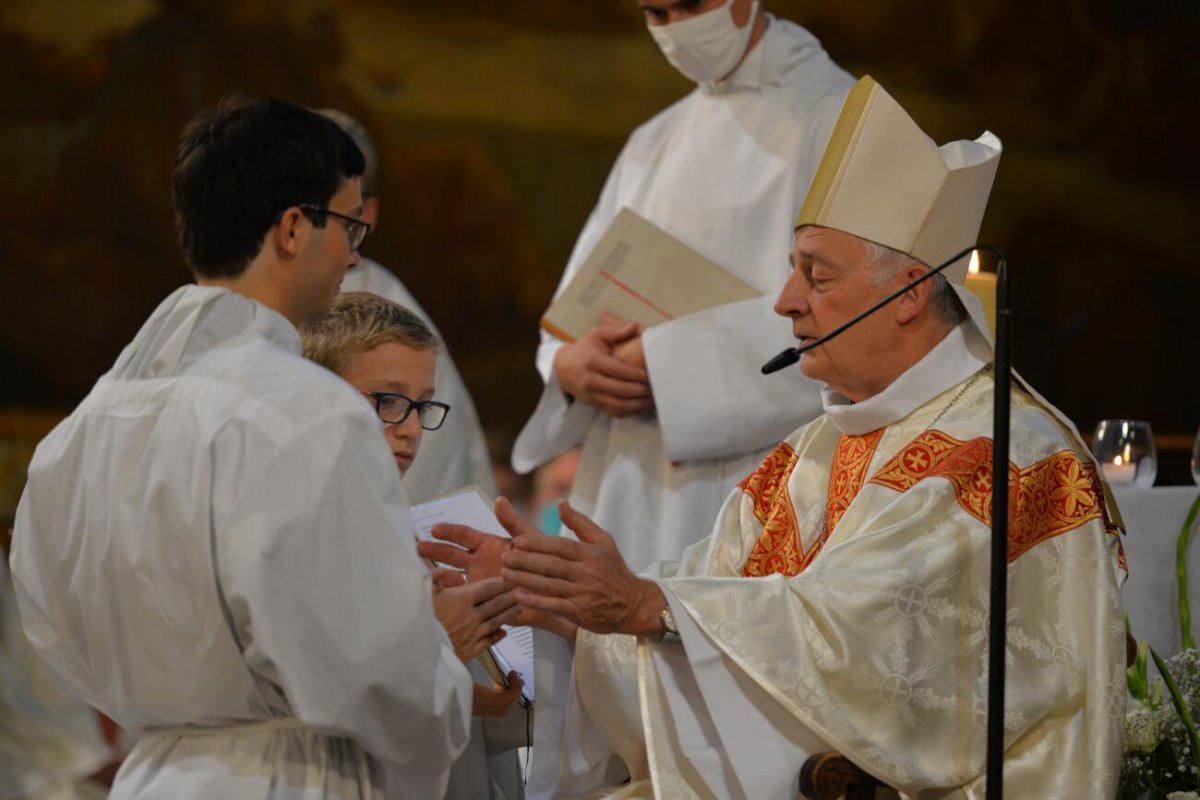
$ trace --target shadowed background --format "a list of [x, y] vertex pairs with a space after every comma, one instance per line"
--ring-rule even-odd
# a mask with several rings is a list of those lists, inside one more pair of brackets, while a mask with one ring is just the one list
[[[477, 402], [481, 419], [502, 440], [514, 436], [534, 405], [541, 386], [532, 366], [538, 321], [612, 161], [630, 130], [691, 88], [665, 61], [647, 34], [634, 0], [557, 1], [220, 0], [8, 0], [0, 15], [0, 291], [0, 510], [11, 512], [31, 441], [79, 401], [163, 296], [190, 279], [178, 255], [170, 208], [170, 169], [177, 136], [187, 119], [233, 90], [272, 94], [306, 105], [342, 107], [370, 127], [381, 151], [381, 224], [362, 249], [398, 273], [441, 327]], [[1170, 446], [1160, 456], [1160, 482], [1187, 482], [1187, 451], [1200, 419], [1200, 249], [1192, 232], [1200, 221], [1200, 160], [1194, 140], [1200, 68], [1192, 49], [1200, 29], [1200, 1], [1065, 0], [1030, 7], [990, 0], [877, 0], [837, 3], [775, 0], [768, 9], [809, 27], [843, 67], [881, 80], [935, 139], [972, 138], [989, 128], [1004, 140], [1005, 151], [981, 238], [1006, 249], [1015, 274], [1015, 359], [1018, 369], [1087, 431], [1102, 417], [1148, 418]]]

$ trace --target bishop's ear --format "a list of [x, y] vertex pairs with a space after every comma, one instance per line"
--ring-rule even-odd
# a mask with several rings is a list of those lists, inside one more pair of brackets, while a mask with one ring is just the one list
[[[895, 313], [897, 323], [902, 325], [907, 324], [920, 317], [929, 305], [934, 285], [932, 279], [923, 282], [911, 288], [899, 297], [895, 304]], [[909, 283], [919, 278], [929, 270], [923, 266], [915, 264], [902, 272], [903, 283]]]

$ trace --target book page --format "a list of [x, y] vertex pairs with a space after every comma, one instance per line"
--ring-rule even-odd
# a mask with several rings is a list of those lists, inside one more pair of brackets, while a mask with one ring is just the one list
[[676, 318], [724, 304], [757, 297], [760, 292], [628, 208], [623, 208], [575, 276], [542, 317], [542, 327], [565, 341], [575, 341], [597, 324], [602, 310], [649, 328]]
[[[463, 524], [489, 534], [510, 538], [507, 532], [495, 517], [492, 503], [479, 487], [472, 485], [412, 506], [411, 510], [415, 530], [419, 539], [433, 540], [431, 533], [433, 526], [442, 523]], [[505, 625], [506, 637], [494, 646], [508, 664], [520, 674], [525, 683], [525, 692], [530, 698], [534, 698], [533, 635], [529, 627]]]

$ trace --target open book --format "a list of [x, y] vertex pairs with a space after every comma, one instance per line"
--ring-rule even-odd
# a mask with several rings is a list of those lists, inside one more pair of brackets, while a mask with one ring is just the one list
[[602, 310], [648, 328], [666, 321], [720, 305], [759, 296], [760, 292], [628, 208], [623, 208], [570, 282], [552, 303], [540, 322], [548, 332], [566, 341], [574, 341], [598, 324]]
[[[412, 506], [411, 510], [416, 534], [421, 539], [432, 539], [431, 529], [440, 522], [466, 525], [486, 533], [509, 538], [509, 534], [500, 524], [493, 511], [494, 504], [479, 487], [472, 485]], [[534, 695], [534, 675], [533, 632], [529, 627], [505, 625], [506, 637], [478, 658], [494, 681], [501, 686], [507, 686], [506, 676], [510, 669], [517, 671], [525, 681], [520, 704], [527, 708], [532, 706]]]

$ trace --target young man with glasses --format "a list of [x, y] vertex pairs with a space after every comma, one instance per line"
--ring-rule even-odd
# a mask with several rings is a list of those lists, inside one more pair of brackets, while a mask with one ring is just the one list
[[[444, 349], [436, 335], [413, 311], [368, 291], [340, 294], [327, 316], [299, 328], [304, 356], [334, 372], [369, 399], [383, 425], [383, 432], [401, 475], [407, 475], [428, 430], [440, 438], [443, 424], [450, 419], [450, 405], [435, 400], [439, 358]], [[515, 672], [508, 675], [508, 688], [495, 687], [484, 668], [474, 661], [469, 665], [475, 679], [470, 743], [451, 769], [446, 798], [483, 798], [493, 800], [518, 800], [525, 795], [516, 748], [528, 745], [529, 718], [515, 706], [524, 684]], [[421, 457], [424, 463], [441, 455], [436, 449]]]
[[363, 237], [360, 151], [337, 126], [311, 111], [273, 99], [234, 99], [198, 116], [184, 132], [173, 175], [174, 204], [184, 257], [198, 280], [166, 298], [81, 405], [38, 446], [18, 510], [11, 552], [12, 573], [25, 632], [38, 651], [76, 694], [140, 737], [111, 789], [113, 798], [229, 799], [382, 797], [385, 764], [389, 791], [404, 797], [440, 797], [452, 762], [467, 742], [472, 681], [464, 664], [496, 640], [516, 609], [499, 579], [436, 592], [415, 551], [407, 502], [372, 408], [349, 385], [302, 357], [296, 326], [326, 313]]

